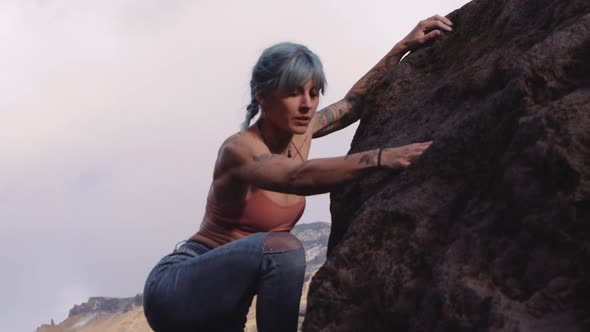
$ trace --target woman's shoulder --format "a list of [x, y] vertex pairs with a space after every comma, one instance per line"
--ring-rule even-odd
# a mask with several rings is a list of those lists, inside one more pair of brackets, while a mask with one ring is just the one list
[[226, 165], [228, 161], [230, 165], [253, 156], [264, 148], [264, 144], [260, 141], [254, 132], [247, 128], [245, 131], [235, 133], [227, 138], [221, 145], [218, 154], [218, 161]]
[[261, 143], [256, 134], [249, 128], [244, 131], [237, 132], [230, 136], [221, 144], [220, 151], [222, 151], [225, 149], [250, 149], [259, 147]]

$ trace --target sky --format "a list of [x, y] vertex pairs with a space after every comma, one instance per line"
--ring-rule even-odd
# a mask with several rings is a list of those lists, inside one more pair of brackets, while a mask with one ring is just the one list
[[[250, 71], [263, 49], [277, 42], [290, 41], [305, 44], [321, 58], [329, 84], [320, 104], [321, 108], [341, 99], [351, 86], [378, 61], [421, 20], [437, 13], [443, 16], [462, 6], [466, 0], [382, 1], [354, 1], [302, 0], [295, 2], [263, 0], [236, 1], [228, 0], [0, 0], [0, 222], [0, 252], [2, 263], [0, 278], [0, 320], [3, 331], [33, 332], [40, 324], [64, 320], [72, 306], [87, 301], [90, 296], [130, 297], [140, 293], [150, 268], [178, 242], [191, 236], [199, 226], [219, 144], [240, 128], [249, 99]], [[346, 155], [357, 125], [314, 141], [310, 158]], [[309, 196], [306, 211], [300, 222], [330, 221], [329, 195]]]

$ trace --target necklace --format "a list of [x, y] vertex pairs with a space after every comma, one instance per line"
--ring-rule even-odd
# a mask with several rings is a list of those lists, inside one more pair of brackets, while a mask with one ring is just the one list
[[[259, 131], [261, 137], [264, 143], [270, 148], [270, 146], [268, 143], [268, 142], [264, 136], [261, 126], [260, 122], [259, 120], [256, 124]], [[291, 147], [293, 144], [292, 139], [289, 143], [287, 154], [288, 159], [289, 158], [292, 158]]]

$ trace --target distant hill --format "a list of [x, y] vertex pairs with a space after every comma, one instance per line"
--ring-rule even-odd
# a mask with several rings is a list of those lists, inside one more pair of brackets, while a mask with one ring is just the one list
[[[63, 322], [54, 325], [44, 324], [37, 328], [35, 332], [151, 332], [143, 312], [142, 293], [133, 297], [127, 298], [92, 297], [86, 302], [73, 307], [70, 311], [68, 316]], [[306, 251], [306, 261], [307, 265], [305, 277], [304, 291], [302, 297], [300, 313], [300, 322], [303, 318], [307, 302], [307, 294], [311, 277], [325, 261], [326, 257], [327, 245], [331, 224], [323, 222], [297, 224], [292, 233], [300, 239]], [[246, 325], [246, 332], [256, 332], [255, 311], [255, 299], [248, 315], [248, 321]]]

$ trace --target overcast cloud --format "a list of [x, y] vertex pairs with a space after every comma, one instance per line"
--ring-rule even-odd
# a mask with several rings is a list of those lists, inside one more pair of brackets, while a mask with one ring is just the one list
[[[0, 278], [0, 320], [5, 331], [33, 331], [39, 324], [65, 320], [69, 309], [93, 296], [129, 297], [141, 292], [146, 275], [159, 258], [171, 250], [175, 243], [190, 236], [198, 229], [219, 143], [239, 128], [249, 96], [248, 85], [250, 70], [263, 49], [279, 41], [293, 41], [305, 44], [322, 58], [328, 80], [328, 90], [320, 106], [336, 101], [421, 19], [436, 13], [444, 15], [464, 4], [465, 0], [385, 1], [338, 1], [204, 0], [200, 1], [112, 0], [91, 1], [73, 0], [1, 0], [0, 5], [0, 165], [0, 253], [3, 263]], [[311, 157], [343, 155], [347, 152], [355, 126], [314, 143]], [[328, 195], [308, 198], [308, 207], [301, 222], [330, 221]]]

